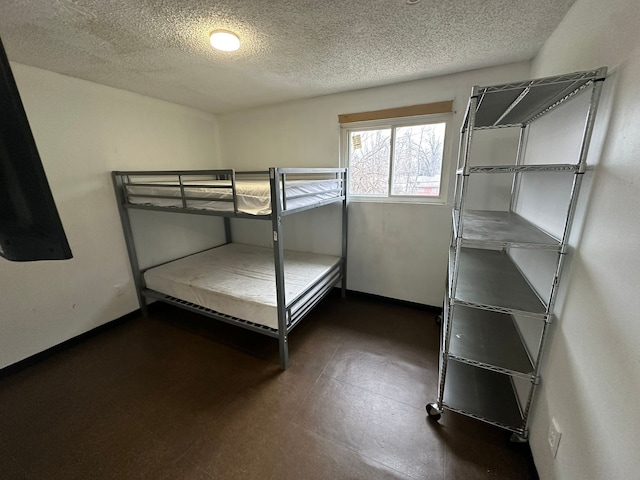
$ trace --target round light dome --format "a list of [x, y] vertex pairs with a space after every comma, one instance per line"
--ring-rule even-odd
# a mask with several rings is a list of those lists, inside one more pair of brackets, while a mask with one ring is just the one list
[[218, 30], [211, 33], [210, 38], [210, 42], [213, 47], [219, 50], [224, 51], [234, 51], [239, 49], [240, 45], [240, 41], [237, 35], [232, 32], [223, 30]]

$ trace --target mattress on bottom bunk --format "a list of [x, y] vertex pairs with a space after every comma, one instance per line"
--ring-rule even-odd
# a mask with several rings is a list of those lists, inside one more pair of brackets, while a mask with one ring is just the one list
[[[143, 274], [147, 287], [158, 292], [205, 307], [237, 318], [278, 329], [274, 258], [273, 249], [242, 244], [232, 243], [189, 256], [148, 270]], [[285, 269], [285, 296], [287, 303], [294, 299], [340, 262], [340, 258], [335, 256], [289, 251], [285, 251], [284, 259]]]

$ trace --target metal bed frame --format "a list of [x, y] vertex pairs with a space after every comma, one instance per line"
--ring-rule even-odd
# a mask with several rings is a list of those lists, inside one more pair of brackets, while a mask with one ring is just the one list
[[[340, 283], [342, 297], [346, 294], [347, 244], [347, 170], [343, 168], [284, 168], [272, 167], [267, 171], [201, 170], [151, 171], [112, 171], [112, 177], [138, 299], [142, 313], [147, 314], [146, 299], [155, 299], [231, 324], [278, 339], [281, 369], [286, 370], [289, 361], [288, 335], [309, 311]], [[139, 265], [129, 214], [130, 209], [149, 210], [224, 217], [226, 243], [232, 242], [230, 218], [247, 218], [271, 222], [272, 227], [278, 325], [276, 329], [225, 314], [146, 288], [143, 273]], [[342, 243], [341, 261], [314, 284], [288, 303], [285, 302], [285, 280], [282, 217], [339, 202], [342, 204]], [[267, 215], [251, 215], [238, 210], [236, 183], [237, 179], [251, 179], [268, 178], [270, 187], [271, 213]], [[127, 186], [158, 186], [148, 182], [149, 177], [167, 179], [178, 184], [180, 192], [181, 207], [166, 207], [132, 203], [130, 199], [134, 194], [127, 192]], [[333, 194], [331, 198], [319, 200], [313, 204], [296, 207], [288, 207], [293, 199], [313, 196], [317, 193], [287, 195], [286, 183], [292, 178], [310, 182], [335, 180], [337, 187], [323, 192]], [[219, 181], [216, 185], [204, 188], [223, 189], [231, 193], [231, 198], [215, 198], [216, 202], [228, 202], [233, 205], [228, 211], [198, 209], [190, 203], [206, 199], [189, 193], [189, 187], [202, 188], [201, 184], [191, 184], [194, 178]], [[177, 199], [173, 196], [145, 194], [137, 196]], [[172, 182], [171, 187], [175, 188], [176, 184]]]
[[[511, 431], [513, 441], [527, 441], [529, 417], [537, 386], [541, 380], [540, 369], [550, 326], [560, 278], [566, 261], [569, 236], [583, 177], [598, 104], [607, 69], [603, 67], [595, 70], [487, 87], [474, 86], [469, 100], [461, 129], [452, 229], [442, 327], [439, 385], [437, 401], [426, 406], [429, 416], [437, 421], [445, 409], [466, 415]], [[580, 151], [575, 163], [563, 164], [532, 165], [523, 163], [530, 124], [576, 95], [591, 88], [591, 96], [581, 141]], [[548, 234], [515, 213], [521, 177], [528, 172], [572, 173], [573, 177], [562, 235], [558, 238]], [[515, 164], [494, 166], [472, 166], [469, 161], [473, 131], [509, 127], [521, 128]], [[464, 209], [469, 178], [476, 174], [513, 174], [511, 200], [508, 212], [480, 211]], [[540, 298], [523, 273], [507, 254], [512, 247], [557, 252], [555, 270], [547, 298]], [[515, 314], [543, 322], [535, 356], [530, 355], [514, 318]], [[514, 382], [515, 378], [531, 382], [524, 402], [519, 399]], [[460, 341], [458, 337], [473, 338], [475, 342]]]

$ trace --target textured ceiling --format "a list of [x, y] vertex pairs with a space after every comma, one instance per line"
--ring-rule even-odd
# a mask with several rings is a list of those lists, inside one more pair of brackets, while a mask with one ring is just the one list
[[[10, 60], [212, 112], [221, 112], [344, 91], [428, 77], [506, 63], [531, 59], [564, 16], [574, 0], [422, 0], [414, 5], [401, 0], [0, 0], [0, 34]], [[208, 43], [209, 32], [219, 28], [234, 30], [241, 38], [241, 49], [233, 53], [215, 52]]]

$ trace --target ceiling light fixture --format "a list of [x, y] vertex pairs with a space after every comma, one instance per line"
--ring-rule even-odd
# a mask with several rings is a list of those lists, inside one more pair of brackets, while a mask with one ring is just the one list
[[216, 30], [211, 33], [210, 38], [210, 42], [213, 48], [223, 51], [234, 51], [239, 49], [240, 45], [240, 41], [238, 37], [235, 33], [229, 31], [223, 30]]

